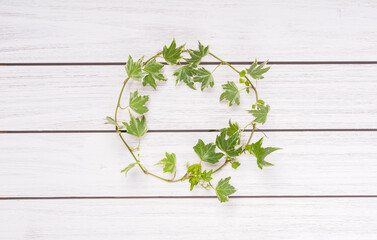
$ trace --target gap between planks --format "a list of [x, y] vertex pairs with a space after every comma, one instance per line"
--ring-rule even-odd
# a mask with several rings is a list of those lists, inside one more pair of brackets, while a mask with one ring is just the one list
[[[103, 66], [110, 65], [125, 65], [127, 62], [59, 62], [53, 62], [49, 63], [43, 62], [38, 63], [0, 63], [0, 66], [88, 66], [105, 65]], [[377, 61], [269, 61], [268, 63], [271, 65], [341, 65], [362, 64], [377, 64]], [[254, 62], [250, 61], [229, 61], [230, 64], [235, 65], [250, 65]], [[217, 61], [205, 61], [200, 63], [200, 65], [217, 65], [221, 63]], [[182, 62], [181, 65], [187, 65], [187, 62]], [[168, 64], [165, 62], [159, 62], [165, 65]], [[258, 64], [260, 64], [264, 61], [258, 61]]]
[[[25, 134], [46, 133], [115, 133], [115, 130], [0, 130], [0, 134]], [[255, 132], [312, 132], [373, 132], [377, 131], [377, 129], [371, 129], [256, 129]], [[164, 132], [169, 133], [173, 132], [180, 133], [191, 132], [195, 133], [200, 132], [219, 132], [219, 129], [178, 129], [176, 130], [148, 130], [148, 133], [159, 133]], [[244, 132], [251, 132], [251, 129], [245, 129]], [[121, 132], [126, 132], [125, 130], [121, 130]]]
[[[69, 197], [0, 197], [0, 201], [3, 200], [76, 200], [97, 199], [207, 199], [218, 198], [215, 196], [71, 196]], [[287, 195], [283, 196], [263, 195], [258, 196], [229, 196], [229, 198], [238, 199], [245, 199], [268, 198], [288, 198], [292, 199], [303, 198], [377, 198], [377, 195]]]

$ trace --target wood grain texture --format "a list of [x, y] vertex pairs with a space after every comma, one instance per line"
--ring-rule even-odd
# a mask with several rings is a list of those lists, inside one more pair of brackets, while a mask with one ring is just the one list
[[228, 60], [250, 60], [255, 57], [277, 61], [299, 60], [331, 60], [335, 61], [356, 60], [376, 60], [377, 44], [376, 45], [377, 5], [373, 0], [350, 1], [344, 0], [335, 1], [315, 0], [302, 2], [297, 0], [281, 1], [277, 0], [257, 1], [235, 1], [221, 0], [201, 1], [197, 0], [185, 1], [123, 1], [119, 0], [110, 2], [81, 0], [57, 1], [1, 1], [0, 18], [0, 62], [93, 62], [124, 61], [129, 53], [136, 56], [154, 54], [174, 37], [181, 43], [187, 42], [189, 47], [196, 47], [196, 41], [200, 40], [206, 44], [210, 44], [213, 51]]
[[[126, 177], [119, 171], [133, 161], [130, 155], [115, 133], [95, 134], [0, 134], [0, 183], [0, 193], [0, 197], [39, 197], [62, 196], [214, 196], [214, 192], [198, 188], [190, 192], [188, 182], [170, 184], [145, 175], [138, 168], [132, 169]], [[337, 133], [321, 132], [283, 133], [268, 133], [268, 138], [265, 138], [265, 146], [276, 146], [284, 149], [271, 154], [267, 159], [276, 165], [262, 171], [257, 168], [255, 159], [247, 154], [239, 158], [242, 164], [236, 171], [229, 166], [214, 176], [214, 184], [221, 178], [232, 176], [231, 183], [238, 188], [236, 195], [250, 196], [319, 195], [377, 195], [377, 181], [376, 174], [377, 168], [376, 153], [377, 132], [341, 132]], [[174, 152], [177, 156], [177, 176], [181, 176], [186, 172], [185, 162], [195, 163], [199, 160], [192, 148], [200, 138], [206, 143], [215, 141], [216, 133], [151, 133], [146, 135], [141, 144], [140, 159], [150, 171], [162, 174], [161, 166], [153, 165], [163, 158], [165, 152]], [[136, 139], [131, 136], [125, 136], [132, 147], [137, 145]], [[255, 140], [263, 136], [261, 133], [256, 133]], [[249, 137], [244, 135], [243, 142]], [[172, 176], [164, 174], [168, 178]]]
[[[122, 82], [126, 74], [123, 66], [63, 66], [59, 67], [0, 67], [0, 81], [2, 85], [0, 89], [0, 130], [113, 130], [112, 126], [104, 125], [104, 117], [113, 115]], [[267, 123], [262, 128], [267, 129], [332, 129], [347, 128], [351, 129], [370, 128], [377, 128], [377, 104], [375, 94], [377, 90], [377, 82], [375, 76], [377, 65], [337, 65], [283, 66], [275, 66], [266, 74], [266, 78], [257, 82], [260, 97], [272, 106]], [[128, 105], [128, 92], [139, 89], [140, 93], [150, 95], [148, 106], [150, 110], [147, 115], [149, 129], [155, 130], [180, 129], [217, 129], [225, 127], [230, 118], [244, 126], [253, 118], [247, 111], [254, 102], [254, 95], [241, 94], [241, 106], [231, 107], [225, 102], [219, 103], [219, 97], [223, 91], [221, 85], [230, 80], [238, 81], [237, 74], [224, 66], [214, 72], [215, 82], [214, 88], [194, 91], [182, 83], [176, 87], [172, 73], [175, 68], [165, 67], [164, 74], [169, 77], [169, 81], [160, 84], [156, 92], [150, 87], [143, 88], [140, 83], [131, 80], [124, 96], [122, 106]], [[121, 120], [128, 120], [128, 111], [122, 111]], [[240, 70], [246, 66], [237, 66]]]
[[250, 237], [257, 239], [337, 239], [342, 240], [349, 239], [374, 240], [377, 229], [377, 201], [373, 199], [350, 199], [234, 199], [226, 204], [217, 203], [214, 199], [144, 200], [83, 200], [1, 201], [0, 208], [1, 235], [5, 239], [163, 239], [202, 239], [204, 235], [206, 239], [250, 239]]

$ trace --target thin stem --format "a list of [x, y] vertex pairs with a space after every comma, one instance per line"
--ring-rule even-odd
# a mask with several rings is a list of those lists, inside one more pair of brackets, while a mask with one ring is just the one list
[[249, 122], [251, 123], [248, 123], [245, 127], [241, 129], [241, 133], [242, 132], [249, 126], [253, 124], [253, 122]]
[[[221, 59], [212, 53], [210, 51], [209, 54], [210, 55], [221, 62], [222, 64], [226, 64], [227, 65], [232, 69], [239, 74], [240, 74], [240, 71], [239, 71], [230, 64], [227, 62]], [[254, 90], [256, 98], [256, 101], [258, 101], [258, 95], [257, 91], [255, 87], [251, 81], [247, 76], [244, 76], [245, 78], [249, 83], [251, 88]]]
[[239, 90], [239, 92], [240, 92], [249, 88], [253, 88], [250, 86], [246, 86], [248, 87], [245, 87]]
[[259, 98], [258, 97], [258, 93], [255, 87], [249, 78], [245, 75], [246, 76], [244, 76], [247, 81], [249, 82], [250, 86], [253, 90], [255, 94], [256, 102], [258, 102]]
[[138, 144], [136, 148], [137, 149], [141, 148], [140, 147], [140, 136], [138, 139]]
[[240, 73], [240, 71], [239, 71], [230, 64], [227, 62], [221, 59], [212, 53], [210, 51], [209, 54], [210, 55], [221, 62], [222, 64], [226, 64], [227, 65], [231, 68], [238, 73]]
[[124, 110], [128, 108], [129, 106], [129, 105], [125, 107], [123, 107], [119, 106], [120, 109]]
[[168, 182], [172, 182], [172, 180], [164, 178], [150, 172], [146, 171], [145, 173], [152, 176], [164, 181]]
[[222, 165], [212, 172], [214, 173], [218, 172], [220, 170], [230, 162], [231, 161], [227, 159]]
[[137, 159], [129, 145], [128, 145], [121, 134], [121, 132], [118, 132], [119, 135], [122, 141], [125, 145], [138, 165], [144, 173], [147, 173], [148, 172], [140, 163], [138, 159]]
[[217, 65], [213, 71], [211, 72], [212, 74], [216, 71], [214, 70], [218, 70], [216, 69], [221, 66], [222, 65], [223, 65], [222, 61], [221, 63]]
[[[256, 124], [255, 123], [251, 124], [253, 125], [252, 131], [247, 142], [244, 146], [248, 145], [250, 142], [254, 133], [256, 126]], [[246, 150], [245, 146], [241, 153], [245, 152]]]
[[145, 65], [152, 60], [158, 57], [162, 54], [162, 51], [159, 51], [157, 54], [146, 60], [143, 64], [143, 67]]
[[268, 138], [268, 137], [265, 132], [258, 128], [255, 128], [262, 132], [263, 135]]
[[[120, 103], [123, 93], [124, 90], [126, 85], [130, 78], [131, 77], [127, 77], [125, 81], [124, 80], [123, 85], [118, 98], [117, 105], [115, 111], [115, 115], [114, 119], [117, 124], [117, 116], [118, 110], [120, 107]], [[119, 132], [118, 126], [116, 126], [116, 132]]]
[[171, 180], [173, 181], [175, 179], [176, 175], [176, 171], [174, 171], [174, 174]]

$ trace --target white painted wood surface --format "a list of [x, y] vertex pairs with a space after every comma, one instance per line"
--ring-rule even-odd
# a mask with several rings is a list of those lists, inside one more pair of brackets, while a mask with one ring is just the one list
[[[0, 239], [202, 239], [351, 239], [376, 239], [377, 225], [377, 146], [377, 97], [376, 64], [332, 65], [274, 65], [264, 80], [258, 82], [260, 97], [271, 105], [271, 113], [264, 129], [291, 129], [295, 132], [268, 132], [265, 144], [285, 148], [268, 157], [277, 166], [260, 171], [254, 160], [246, 155], [240, 158], [242, 165], [237, 171], [227, 168], [216, 176], [214, 180], [231, 175], [231, 183], [239, 189], [229, 203], [219, 204], [212, 193], [199, 189], [189, 192], [188, 183], [167, 184], [144, 175], [135, 167], [126, 178], [119, 171], [133, 161], [115, 133], [3, 133], [9, 130], [112, 130], [102, 122], [105, 116], [112, 114], [125, 72], [123, 66], [1, 66], [1, 63], [124, 62], [130, 53], [136, 58], [142, 55], [151, 56], [175, 37], [179, 43], [187, 42], [188, 47], [196, 47], [196, 40], [200, 40], [226, 61], [250, 61], [254, 59], [278, 61], [377, 61], [377, 3], [371, 0], [352, 2], [344, 0], [328, 1], [267, 0], [262, 2], [213, 0], [207, 1], [89, 1], [85, 0], [51, 1], [0, 1], [0, 199], [14, 198], [10, 200], [0, 200]], [[195, 92], [182, 85], [175, 87], [172, 76], [155, 91], [146, 87], [139, 91], [150, 96], [148, 118], [151, 130], [205, 130], [223, 128], [230, 117], [243, 125], [251, 118], [244, 110], [251, 108], [253, 96], [242, 96], [242, 106], [231, 108], [218, 102], [222, 83], [239, 78], [224, 67], [215, 72], [215, 88]], [[216, 132], [160, 132], [148, 134], [142, 141], [141, 159], [154, 172], [161, 171], [161, 167], [152, 165], [162, 158], [165, 151], [177, 153], [179, 176], [185, 171], [184, 163], [198, 161], [192, 147], [200, 137], [206, 142], [214, 141]], [[344, 129], [338, 132], [324, 131], [299, 131], [303, 129]], [[134, 197], [138, 199], [114, 199], [97, 197]], [[171, 76], [173, 68], [167, 67], [164, 74]], [[140, 84], [132, 83], [131, 90], [139, 88]], [[368, 128], [371, 131], [348, 131]], [[136, 145], [135, 139], [128, 138], [132, 145]], [[255, 139], [264, 136], [258, 131]], [[24, 200], [32, 196], [39, 200]], [[188, 198], [192, 196], [212, 198]]]
[[327, 198], [329, 199], [232, 199], [229, 203], [220, 206], [211, 199], [190, 199], [108, 200], [79, 200], [3, 201], [0, 205], [1, 238], [6, 239], [160, 239], [164, 240], [169, 239], [271, 239], [337, 239], [342, 240], [349, 239], [374, 240], [377, 229], [377, 201], [373, 199], [361, 199], [357, 198], [343, 199]]
[[[7, 184], [0, 184], [0, 196], [26, 197], [81, 196], [174, 196], [209, 195], [214, 196], [214, 192], [196, 188], [190, 193], [188, 182], [170, 184], [145, 175], [136, 167], [130, 171], [127, 178], [119, 171], [134, 161], [116, 133], [60, 134], [0, 134], [0, 181]], [[276, 166], [258, 170], [255, 159], [248, 154], [238, 158], [242, 164], [236, 171], [229, 166], [214, 176], [214, 182], [225, 177], [232, 176], [231, 183], [238, 188], [236, 195], [246, 196], [313, 195], [373, 195], [377, 193], [377, 157], [377, 132], [278, 132], [269, 134], [264, 143], [268, 146], [277, 146], [285, 148], [270, 155], [268, 160]], [[140, 159], [150, 171], [163, 175], [161, 166], [153, 166], [164, 157], [165, 152], [175, 152], [177, 157], [177, 176], [183, 176], [186, 170], [185, 162], [195, 163], [199, 160], [192, 148], [200, 138], [206, 143], [215, 141], [216, 133], [151, 133], [146, 135], [141, 144]], [[138, 145], [136, 139], [131, 136], [125, 136], [132, 146]], [[262, 138], [263, 133], [256, 133], [255, 140]], [[248, 135], [244, 134], [243, 141], [247, 141]], [[172, 175], [164, 174], [168, 179]]]
[[180, 42], [187, 42], [190, 47], [196, 46], [197, 39], [212, 46], [212, 50], [228, 60], [250, 60], [254, 58], [277, 60], [283, 61], [292, 60], [301, 61], [326, 60], [340, 61], [351, 60], [376, 60], [377, 44], [376, 45], [377, 5], [373, 0], [350, 1], [344, 0], [335, 1], [321, 0], [300, 1], [296, 0], [237, 1], [219, 0], [203, 1], [199, 0], [181, 1], [170, 0], [160, 1], [124, 1], [120, 0], [108, 2], [100, 1], [78, 1], [74, 0], [62, 1], [24, 1], [1, 1], [0, 18], [0, 62], [89, 62], [126, 61], [127, 54], [138, 55], [152, 55], [175, 37]]
[[[123, 66], [69, 66], [49, 67], [0, 67], [0, 80], [3, 85], [0, 89], [0, 130], [113, 130], [112, 126], [102, 124], [105, 116], [113, 116], [118, 95], [126, 74]], [[331, 129], [348, 128], [352, 129], [369, 128], [377, 128], [377, 103], [376, 98], [377, 86], [376, 75], [377, 65], [274, 65], [263, 80], [258, 81], [259, 96], [272, 106], [266, 125], [261, 126], [266, 129]], [[226, 102], [219, 103], [219, 97], [223, 91], [221, 85], [230, 80], [239, 81], [236, 73], [223, 66], [214, 73], [215, 85], [213, 89], [209, 89], [193, 91], [182, 83], [176, 87], [172, 74], [174, 67], [165, 67], [164, 74], [170, 79], [160, 84], [156, 92], [150, 87], [142, 87], [140, 83], [131, 81], [124, 96], [123, 106], [128, 105], [129, 92], [139, 89], [140, 93], [151, 95], [148, 104], [150, 111], [146, 114], [149, 128], [154, 130], [179, 129], [217, 129], [225, 127], [230, 118], [244, 126], [253, 118], [247, 111], [254, 102], [254, 95], [243, 92], [240, 105], [229, 108]], [[123, 119], [128, 120], [128, 111], [123, 111]], [[241, 69], [247, 66], [236, 66]], [[215, 66], [207, 66], [211, 69]]]

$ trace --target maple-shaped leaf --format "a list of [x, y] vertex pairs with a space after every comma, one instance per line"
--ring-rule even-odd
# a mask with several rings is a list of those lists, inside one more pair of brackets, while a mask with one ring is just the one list
[[266, 122], [268, 113], [270, 111], [270, 107], [271, 106], [260, 103], [256, 103], [257, 109], [247, 111], [252, 114], [255, 118], [252, 122], [264, 124]]
[[141, 58], [136, 62], [135, 63], [130, 55], [129, 57], [125, 67], [127, 73], [130, 78], [137, 81], [141, 81], [141, 80], [144, 76], [144, 74], [142, 70], [143, 61], [143, 57]]
[[235, 157], [239, 156], [242, 152], [242, 147], [236, 147], [240, 142], [240, 132], [238, 131], [236, 132], [228, 138], [227, 139], [227, 135], [225, 131], [222, 131], [216, 138], [216, 144], [218, 148], [222, 151], [226, 153], [227, 156], [231, 157]]
[[231, 136], [235, 133], [240, 130], [239, 124], [236, 122], [232, 123], [230, 119], [229, 122], [229, 127], [227, 128], [220, 129], [220, 132], [226, 132], [226, 135], [230, 137]]
[[263, 75], [265, 73], [270, 69], [270, 67], [266, 67], [265, 69], [265, 65], [267, 64], [268, 60], [264, 62], [258, 66], [257, 61], [257, 59], [255, 59], [255, 60], [251, 66], [249, 67], [251, 68], [246, 69], [247, 73], [254, 79], [259, 80], [257, 79], [262, 79], [264, 78]]
[[176, 170], [176, 155], [173, 153], [170, 154], [166, 152], [165, 155], [166, 157], [158, 162], [156, 165], [158, 165], [160, 164], [164, 166], [163, 170], [164, 174], [166, 172], [174, 173]]
[[199, 183], [201, 179], [202, 171], [201, 172], [202, 167], [201, 164], [193, 164], [188, 167], [187, 174], [190, 175], [190, 180], [189, 178], [190, 186], [190, 191], [192, 191], [194, 187], [195, 186]]
[[156, 89], [157, 86], [156, 81], [167, 81], [167, 77], [166, 79], [163, 74], [159, 71], [163, 68], [163, 64], [157, 62], [156, 59], [152, 59], [152, 60], [148, 62], [145, 66], [143, 70], [148, 73], [143, 79], [143, 83], [142, 81], [143, 86], [145, 86], [148, 84], [155, 89]]
[[177, 84], [182, 81], [188, 86], [193, 89], [195, 90], [197, 88], [195, 88], [193, 79], [194, 73], [194, 69], [190, 66], [186, 65], [188, 66], [183, 66], [177, 69], [173, 74], [175, 77], [176, 75], [176, 84]]
[[125, 126], [128, 134], [129, 134], [133, 135], [137, 137], [141, 137], [147, 132], [147, 128], [146, 119], [144, 115], [140, 118], [136, 118], [130, 113], [129, 112], [130, 118], [130, 123], [123, 122], [123, 123]]
[[273, 166], [273, 164], [268, 162], [264, 160], [266, 156], [273, 152], [277, 150], [279, 150], [282, 148], [270, 147], [264, 148], [262, 147], [263, 141], [263, 137], [255, 143], [249, 144], [251, 145], [246, 145], [245, 148], [248, 151], [257, 158], [257, 164], [260, 169], [263, 169], [263, 167]]
[[224, 99], [229, 101], [229, 106], [231, 106], [234, 104], [240, 105], [240, 94], [238, 89], [235, 83], [231, 81], [226, 82], [228, 83], [222, 85], [223, 90], [225, 90], [221, 95], [220, 97], [220, 101], [224, 100]]
[[144, 96], [138, 95], [138, 91], [136, 90], [135, 92], [131, 92], [130, 94], [129, 103], [130, 108], [134, 111], [139, 114], [143, 114], [147, 112], [148, 112], [149, 109], [145, 106], [146, 102], [149, 100], [149, 96], [145, 95]]
[[202, 58], [206, 56], [209, 52], [209, 46], [205, 47], [199, 42], [199, 50], [196, 50], [188, 49], [188, 53], [189, 53], [191, 58], [187, 59], [185, 58], [186, 61], [194, 68], [198, 66]]
[[200, 139], [199, 139], [197, 144], [193, 147], [195, 151], [201, 160], [213, 164], [218, 162], [224, 155], [223, 153], [219, 153], [215, 152], [216, 145], [212, 143], [206, 144]]
[[229, 201], [229, 200], [228, 196], [236, 192], [236, 190], [229, 182], [231, 178], [232, 177], [228, 177], [224, 179], [222, 179], [220, 180], [217, 185], [215, 190], [218, 198], [220, 202], [225, 202]]
[[213, 178], [211, 176], [213, 172], [212, 168], [211, 170], [207, 172], [207, 170], [204, 170], [202, 173], [201, 178], [204, 180], [202, 181], [210, 182]]
[[185, 45], [184, 44], [180, 46], [177, 49], [175, 39], [174, 39], [168, 48], [166, 45], [163, 48], [163, 52], [162, 50], [163, 57], [168, 64], [173, 65], [177, 64], [178, 60], [180, 60], [182, 51]]
[[213, 87], [214, 85], [214, 80], [211, 72], [207, 70], [204, 68], [194, 69], [194, 74], [193, 81], [196, 82], [200, 82], [201, 84], [201, 91], [208, 87]]
[[108, 116], [104, 119], [107, 121], [103, 124], [108, 124], [117, 126], [118, 129], [121, 129], [125, 127], [121, 125], [120, 125], [112, 118]]
[[138, 163], [134, 162], [136, 163], [132, 163], [128, 165], [125, 169], [121, 170], [121, 173], [125, 173], [126, 176], [129, 171], [130, 170]]

